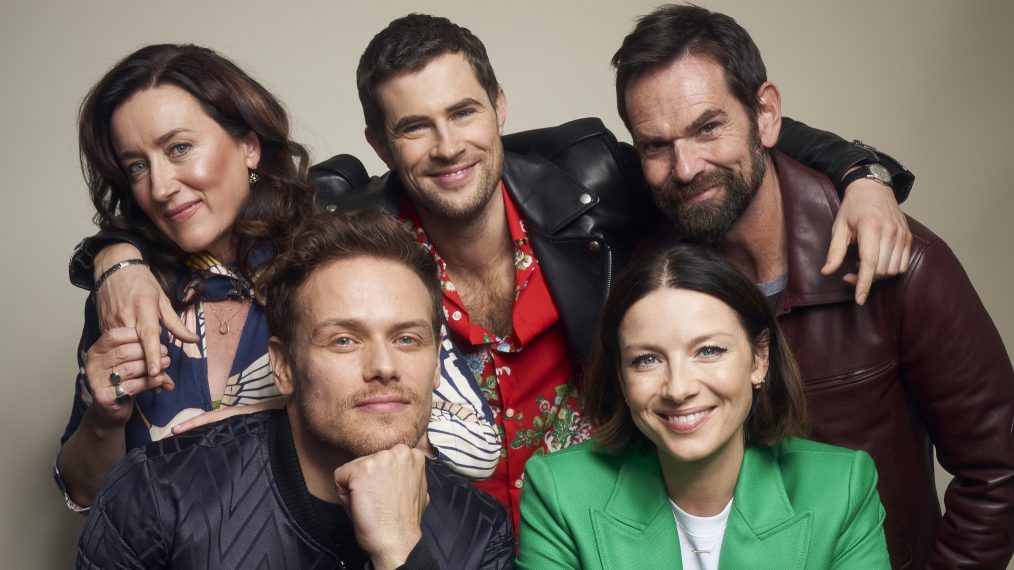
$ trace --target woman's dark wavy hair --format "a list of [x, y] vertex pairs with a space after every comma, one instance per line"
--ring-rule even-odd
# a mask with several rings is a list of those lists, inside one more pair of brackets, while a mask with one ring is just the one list
[[251, 266], [251, 252], [267, 243], [281, 249], [292, 228], [315, 208], [316, 194], [308, 182], [309, 155], [302, 146], [290, 140], [288, 117], [280, 102], [260, 84], [232, 62], [210, 49], [194, 45], [160, 44], [143, 47], [118, 62], [90, 91], [82, 103], [79, 114], [79, 141], [81, 166], [96, 213], [93, 221], [102, 228], [131, 231], [156, 245], [149, 259], [153, 271], [169, 297], [178, 303], [174, 268], [182, 266], [186, 254], [162, 235], [132, 197], [130, 180], [117, 158], [112, 142], [111, 120], [114, 112], [132, 96], [140, 91], [165, 85], [173, 85], [186, 91], [198, 101], [205, 113], [236, 139], [255, 133], [262, 148], [257, 171], [260, 179], [251, 192], [233, 227], [238, 243], [236, 262], [239, 274], [252, 283], [256, 267]]
[[808, 427], [804, 392], [800, 373], [767, 299], [755, 284], [728, 262], [709, 249], [688, 245], [679, 245], [669, 249], [652, 252], [633, 263], [618, 279], [608, 298], [593, 349], [591, 364], [586, 373], [583, 386], [584, 408], [589, 419], [597, 428], [597, 438], [600, 446], [619, 452], [634, 444], [645, 450], [652, 444], [635, 426], [621, 389], [619, 331], [622, 320], [633, 305], [653, 291], [665, 288], [689, 290], [709, 295], [723, 302], [735, 312], [755, 352], [766, 345], [768, 352], [768, 370], [762, 388], [753, 392], [753, 403], [746, 422], [746, 445], [770, 446], [789, 436], [805, 435]]

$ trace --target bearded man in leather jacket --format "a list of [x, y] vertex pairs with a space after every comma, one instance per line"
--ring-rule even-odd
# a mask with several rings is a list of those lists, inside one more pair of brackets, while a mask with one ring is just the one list
[[[840, 203], [831, 182], [824, 176], [771, 149], [777, 139], [781, 123], [780, 93], [767, 78], [761, 55], [747, 32], [730, 17], [693, 6], [664, 6], [642, 18], [614, 56], [619, 111], [632, 135], [654, 202], [667, 219], [653, 233], [656, 245], [679, 238], [709, 244], [753, 278], [770, 298], [805, 378], [813, 439], [867, 451], [877, 463], [880, 496], [886, 510], [885, 529], [893, 566], [900, 568], [1004, 568], [1014, 552], [1011, 530], [1014, 526], [1014, 374], [1002, 340], [956, 258], [944, 242], [915, 220], [908, 220], [913, 236], [909, 269], [905, 276], [875, 284], [865, 305], [851, 304], [851, 287], [837, 274], [824, 275], [817, 271]], [[933, 479], [933, 449], [943, 467], [955, 476], [945, 492], [945, 511], [941, 517]], [[884, 173], [873, 169], [854, 173], [891, 183]]]

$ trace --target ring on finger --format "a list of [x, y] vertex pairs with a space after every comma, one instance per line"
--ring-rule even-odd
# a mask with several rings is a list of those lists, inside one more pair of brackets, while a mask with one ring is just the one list
[[115, 384], [115, 399], [117, 403], [122, 403], [130, 399], [130, 396], [124, 389], [120, 384]]
[[122, 380], [122, 378], [120, 374], [114, 370], [111, 369], [109, 376], [110, 383], [114, 386], [119, 386]]

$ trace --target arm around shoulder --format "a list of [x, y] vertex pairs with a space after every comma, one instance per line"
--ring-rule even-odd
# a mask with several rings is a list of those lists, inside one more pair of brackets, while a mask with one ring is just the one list
[[100, 493], [79, 538], [76, 569], [102, 569], [111, 568], [156, 570], [167, 566], [168, 557], [167, 542], [159, 516], [160, 510], [155, 500], [143, 450], [136, 450], [124, 460], [110, 476]]

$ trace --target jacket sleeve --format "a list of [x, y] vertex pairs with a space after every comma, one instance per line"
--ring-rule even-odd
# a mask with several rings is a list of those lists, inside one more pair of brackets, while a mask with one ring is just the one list
[[85, 238], [76, 246], [69, 263], [69, 277], [72, 284], [86, 290], [91, 290], [94, 284], [94, 260], [97, 254], [105, 247], [118, 243], [129, 243], [139, 249], [146, 260], [150, 257], [151, 244], [142, 238], [130, 232], [123, 230], [104, 229], [92, 236]]
[[1014, 439], [1011, 432], [1014, 421], [1014, 371], [1000, 336], [958, 260], [944, 242], [935, 238], [919, 251], [903, 281], [900, 350], [902, 380], [936, 448], [938, 461], [953, 477], [944, 494], [944, 513], [937, 526], [927, 563], [928, 568], [1005, 568], [1014, 551], [1011, 533], [1014, 528]]
[[877, 489], [877, 478], [876, 469], [871, 457], [863, 451], [857, 451], [854, 456], [849, 477], [849, 513], [835, 549], [832, 569], [838, 570], [857, 569], [855, 570], [890, 569], [890, 562], [883, 525], [885, 518], [885, 511], [881, 503]]
[[552, 569], [577, 569], [581, 566], [575, 544], [559, 509], [560, 501], [556, 490], [557, 482], [552, 472], [542, 461], [542, 456], [533, 456], [526, 464], [525, 481], [520, 500], [521, 527], [517, 563], [519, 569], [547, 570]]
[[110, 475], [96, 499], [79, 538], [76, 569], [155, 570], [168, 567], [168, 545], [159, 516], [165, 505], [157, 504], [142, 448], [132, 452]]
[[442, 327], [443, 339], [440, 352], [441, 366], [441, 384], [434, 392], [433, 405], [427, 430], [428, 437], [437, 454], [435, 459], [460, 475], [475, 480], [487, 479], [496, 468], [501, 452], [501, 444], [488, 401], [482, 395], [473, 375], [467, 366], [460, 352]]
[[511, 520], [505, 511], [501, 511], [498, 522], [494, 523], [494, 532], [487, 543], [480, 567], [481, 570], [512, 570], [515, 566], [515, 546], [514, 535], [511, 528]]
[[859, 164], [878, 163], [886, 167], [891, 174], [894, 184], [895, 197], [900, 204], [908, 197], [914, 182], [914, 175], [891, 156], [859, 141], [849, 142], [833, 133], [817, 129], [783, 116], [781, 133], [775, 148], [796, 160], [827, 175], [833, 182], [838, 191], [839, 197], [843, 196], [845, 188], [841, 187], [841, 183], [848, 170]]

